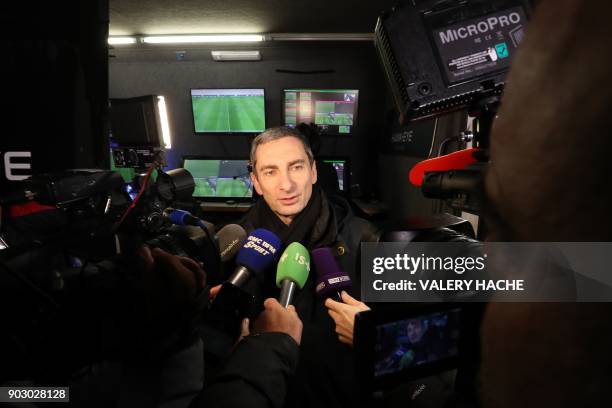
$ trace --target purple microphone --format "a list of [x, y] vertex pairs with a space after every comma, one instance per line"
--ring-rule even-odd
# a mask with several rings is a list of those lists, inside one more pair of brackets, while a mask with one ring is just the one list
[[324, 247], [315, 249], [311, 251], [311, 259], [314, 264], [316, 270], [317, 276], [315, 291], [319, 297], [333, 297], [342, 302], [340, 294], [343, 290], [348, 290], [351, 286], [351, 280], [349, 276], [346, 272], [342, 271], [333, 253], [331, 248]]

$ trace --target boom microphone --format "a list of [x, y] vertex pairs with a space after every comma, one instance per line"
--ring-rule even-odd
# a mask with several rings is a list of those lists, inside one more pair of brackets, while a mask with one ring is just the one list
[[291, 304], [298, 288], [302, 289], [308, 277], [310, 269], [310, 257], [306, 248], [298, 242], [293, 242], [286, 248], [279, 261], [277, 268], [276, 283], [277, 287], [281, 288], [279, 299], [279, 303], [286, 308]]
[[348, 274], [341, 270], [340, 266], [333, 254], [331, 248], [323, 247], [325, 248], [318, 248], [312, 251], [312, 258], [317, 274], [317, 278], [315, 290], [318, 297], [328, 297], [332, 296], [336, 297], [338, 301], [342, 302], [340, 294], [343, 290], [348, 290], [351, 286], [351, 280]]

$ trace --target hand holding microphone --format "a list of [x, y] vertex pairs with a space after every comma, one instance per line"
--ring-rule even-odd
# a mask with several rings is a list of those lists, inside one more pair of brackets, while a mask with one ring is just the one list
[[[287, 247], [280, 258], [277, 268], [276, 283], [281, 289], [280, 302], [269, 297], [264, 303], [264, 310], [253, 323], [253, 329], [254, 333], [279, 332], [287, 334], [300, 344], [303, 325], [296, 312], [295, 307], [291, 304], [297, 290], [302, 288], [307, 280], [310, 268], [310, 257], [306, 248], [295, 241]], [[245, 280], [243, 267], [239, 266], [233, 275], [229, 278], [228, 282], [240, 282]], [[275, 248], [279, 248], [280, 241], [276, 242], [266, 235], [268, 242], [273, 241]], [[249, 246], [250, 235], [243, 247]], [[267, 234], [273, 235], [269, 231], [263, 230]], [[241, 258], [242, 249], [237, 258]], [[245, 263], [238, 260], [240, 266]], [[256, 236], [263, 235], [261, 231]]]
[[137, 252], [139, 273], [135, 277], [130, 295], [131, 309], [132, 313], [126, 313], [125, 317], [127, 328], [137, 336], [142, 338], [162, 336], [173, 329], [177, 329], [191, 320], [203, 305], [199, 296], [206, 283], [206, 275], [198, 263], [188, 258], [173, 255], [161, 249], [144, 246]]
[[[313, 259], [317, 273], [317, 279], [316, 292], [319, 297], [328, 297], [325, 302], [328, 312], [336, 325], [336, 332], [341, 342], [353, 346], [354, 319], [357, 313], [362, 311], [371, 310], [368, 306], [361, 302], [353, 298], [345, 291], [351, 288], [351, 281], [349, 276], [346, 272], [342, 271], [331, 249], [329, 248], [318, 248], [312, 251]], [[334, 301], [330, 296], [336, 297]]]
[[213, 290], [214, 299], [206, 319], [207, 324], [214, 328], [223, 332], [233, 339], [237, 338], [241, 331], [241, 323], [243, 318], [251, 315], [255, 308], [255, 301], [253, 296], [245, 287], [248, 281], [255, 276], [262, 274], [276, 260], [281, 243], [280, 239], [270, 231], [263, 229], [255, 229], [243, 242], [236, 257], [237, 268], [226, 281], [220, 287]]
[[337, 302], [329, 298], [325, 301], [325, 305], [328, 309], [329, 314], [336, 324], [336, 332], [340, 341], [341, 342], [351, 346], [353, 345], [353, 340], [355, 315], [360, 312], [370, 310], [370, 309], [366, 304], [355, 299], [343, 290], [340, 297], [344, 303]]
[[279, 332], [287, 334], [293, 338], [299, 346], [300, 343], [303, 325], [297, 314], [293, 305], [289, 305], [286, 309], [275, 299], [269, 297], [264, 303], [264, 310], [253, 324], [253, 333], [274, 332]]

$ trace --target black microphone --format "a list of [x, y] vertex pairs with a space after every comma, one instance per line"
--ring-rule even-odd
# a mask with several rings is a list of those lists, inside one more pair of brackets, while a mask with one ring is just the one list
[[238, 252], [247, 236], [245, 229], [239, 225], [235, 224], [228, 224], [219, 230], [216, 235], [217, 235], [219, 246], [221, 261], [224, 262], [231, 260]]
[[219, 284], [225, 281], [229, 275], [228, 268], [233, 267], [233, 262], [230, 262], [235, 256], [241, 247], [242, 243], [246, 237], [246, 231], [240, 226], [236, 224], [229, 224], [217, 231], [214, 238], [218, 246], [206, 246], [202, 255], [204, 264], [207, 270], [207, 283], [212, 286]]

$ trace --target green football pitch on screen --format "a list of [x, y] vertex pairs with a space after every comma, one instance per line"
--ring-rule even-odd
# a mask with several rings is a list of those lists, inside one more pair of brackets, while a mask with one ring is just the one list
[[213, 96], [209, 95], [205, 96], [192, 96], [192, 104], [194, 117], [195, 129], [196, 133], [217, 132], [261, 132], [265, 130], [265, 119], [264, 96], [259, 94], [255, 96], [251, 95], [237, 96], [223, 95]]
[[213, 159], [201, 160], [188, 159], [184, 161], [184, 168], [188, 170], [193, 176], [195, 184], [193, 197], [212, 197], [247, 198], [252, 197], [250, 177], [246, 169], [246, 160], [215, 160]]
[[193, 195], [195, 197], [250, 197], [251, 193], [248, 185], [243, 179], [221, 178], [214, 178], [199, 178], [194, 179], [195, 183], [195, 187]]
[[348, 113], [336, 113], [336, 103], [332, 101], [333, 102], [323, 101], [317, 101], [315, 104], [315, 124], [320, 125], [353, 125], [353, 118], [352, 114]]

